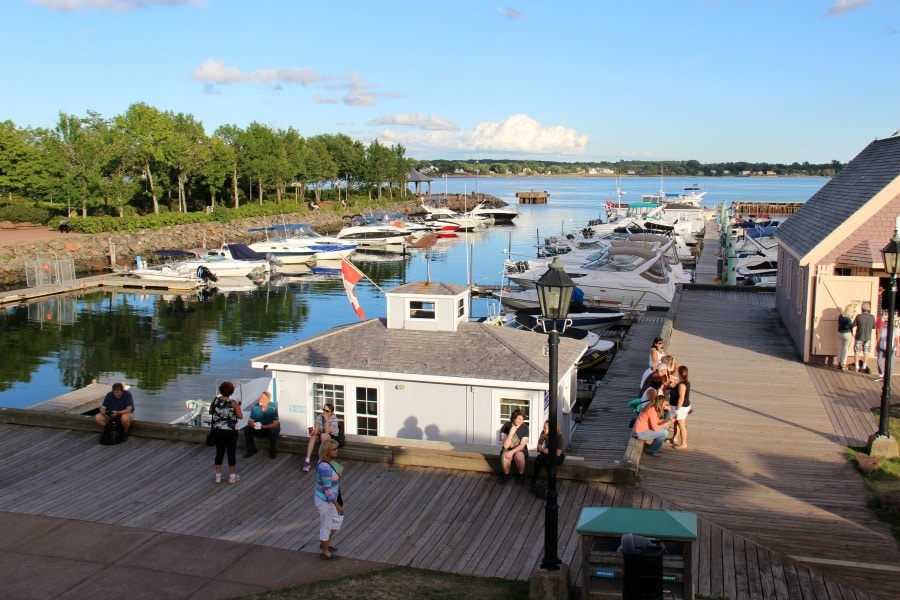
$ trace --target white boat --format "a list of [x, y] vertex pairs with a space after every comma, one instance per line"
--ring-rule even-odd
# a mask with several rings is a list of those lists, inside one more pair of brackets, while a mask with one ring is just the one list
[[482, 202], [472, 209], [469, 214], [476, 217], [482, 217], [490, 219], [495, 223], [501, 223], [508, 224], [513, 222], [519, 215], [517, 210], [507, 207], [491, 207]]
[[488, 225], [489, 221], [486, 217], [480, 216], [476, 216], [471, 213], [460, 214], [447, 207], [433, 207], [428, 205], [423, 202], [421, 206], [426, 212], [424, 219], [426, 222], [436, 222], [453, 224], [457, 226], [459, 231], [469, 231]]
[[[587, 302], [602, 306], [668, 308], [675, 294], [675, 285], [663, 255], [655, 249], [611, 246], [599, 260], [577, 267], [567, 267], [566, 272], [576, 285], [583, 290]], [[533, 287], [535, 282], [547, 271], [545, 267], [527, 269], [520, 273], [507, 273], [508, 279], [525, 287]]]
[[270, 272], [270, 265], [266, 257], [252, 250], [244, 244], [236, 243], [227, 243], [217, 250], [211, 250], [204, 255], [175, 264], [173, 267], [183, 270], [186, 274], [198, 272], [200, 267], [205, 267], [217, 277], [247, 277], [251, 278], [264, 276]]
[[310, 224], [286, 224], [259, 228], [251, 228], [250, 232], [263, 232], [271, 238], [264, 241], [254, 242], [248, 246], [253, 250], [264, 255], [271, 255], [278, 259], [282, 264], [303, 264], [320, 260], [336, 260], [349, 257], [357, 247], [355, 243], [333, 237], [323, 236], [314, 231]]
[[336, 234], [337, 239], [357, 243], [357, 250], [363, 251], [387, 253], [406, 253], [406, 238], [411, 235], [406, 228], [388, 224], [373, 223], [366, 225], [353, 225], [346, 227]]

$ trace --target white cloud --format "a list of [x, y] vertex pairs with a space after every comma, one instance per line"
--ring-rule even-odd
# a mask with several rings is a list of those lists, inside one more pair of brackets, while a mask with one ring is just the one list
[[134, 9], [141, 9], [150, 6], [168, 6], [173, 7], [190, 5], [191, 6], [203, 6], [203, 0], [28, 0], [33, 4], [53, 10], [68, 12], [83, 10], [105, 10], [115, 12], [124, 12]]
[[400, 113], [402, 114], [391, 115], [372, 120], [368, 125], [393, 125], [418, 128], [427, 130], [442, 131], [455, 131], [459, 129], [452, 123], [434, 115], [426, 116], [420, 113], [415, 114], [409, 113]]
[[400, 132], [388, 129], [380, 131], [377, 135], [378, 139], [389, 144], [402, 144], [411, 151], [419, 153], [431, 152], [436, 153], [481, 153], [485, 152], [509, 154], [538, 155], [583, 155], [590, 138], [585, 134], [579, 135], [575, 130], [561, 126], [544, 127], [537, 121], [525, 114], [515, 114], [497, 122], [484, 122], [467, 131]]
[[297, 84], [305, 86], [330, 79], [309, 68], [263, 69], [248, 73], [244, 73], [234, 67], [228, 67], [221, 61], [210, 59], [198, 67], [191, 75], [192, 79], [206, 83], [227, 85], [245, 83], [257, 85], [270, 85]]
[[835, 0], [829, 7], [825, 15], [831, 17], [836, 16], [841, 16], [848, 13], [863, 7], [869, 4], [871, 0]]
[[521, 12], [513, 8], [509, 7], [499, 8], [501, 14], [510, 20], [521, 20], [524, 16]]
[[342, 80], [319, 73], [313, 69], [293, 67], [281, 69], [261, 69], [246, 73], [235, 67], [230, 67], [220, 60], [209, 59], [195, 69], [191, 75], [192, 79], [203, 83], [208, 92], [214, 91], [216, 85], [231, 85], [244, 84], [269, 86], [276, 90], [280, 90], [287, 85], [300, 85], [305, 87], [315, 85], [331, 90], [343, 91], [343, 100], [316, 95], [313, 100], [318, 103], [342, 103], [352, 106], [374, 106], [377, 98], [396, 98], [401, 96], [396, 93], [374, 91], [377, 86], [366, 82], [356, 73], [351, 72]]

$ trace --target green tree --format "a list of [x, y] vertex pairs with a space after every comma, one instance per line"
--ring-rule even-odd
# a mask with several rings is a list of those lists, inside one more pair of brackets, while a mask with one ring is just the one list
[[124, 115], [117, 118], [116, 122], [120, 129], [127, 133], [132, 142], [132, 157], [145, 179], [152, 202], [152, 209], [155, 214], [159, 214], [158, 185], [154, 178], [154, 169], [160, 169], [166, 164], [165, 157], [166, 149], [174, 136], [174, 128], [171, 120], [163, 113], [158, 110], [143, 103], [135, 103], [130, 106]]
[[238, 165], [242, 162], [240, 156], [242, 149], [242, 143], [243, 131], [237, 126], [232, 124], [220, 126], [214, 133], [214, 136], [230, 149], [230, 153], [220, 153], [219, 156], [223, 158], [230, 158], [231, 161], [229, 170], [231, 174], [233, 202], [233, 208], [239, 208], [239, 199], [238, 186], [239, 176]]

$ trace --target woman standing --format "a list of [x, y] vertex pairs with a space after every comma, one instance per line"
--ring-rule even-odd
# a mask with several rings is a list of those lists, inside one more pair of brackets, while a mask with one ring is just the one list
[[343, 468], [334, 460], [337, 456], [339, 446], [337, 440], [327, 439], [320, 444], [319, 455], [320, 460], [316, 468], [316, 480], [314, 494], [314, 502], [319, 515], [319, 523], [320, 559], [333, 561], [339, 558], [336, 554], [337, 548], [331, 545], [331, 540], [333, 536], [340, 528], [343, 519], [344, 511], [340, 495], [340, 478]]
[[839, 336], [839, 351], [836, 360], [835, 367], [842, 370], [850, 367], [845, 363], [848, 357], [854, 340], [853, 333], [853, 318], [857, 312], [853, 304], [848, 304], [838, 319], [837, 324], [837, 328]]
[[221, 483], [223, 459], [227, 451], [229, 466], [229, 484], [235, 484], [239, 479], [235, 472], [236, 468], [237, 423], [243, 416], [240, 403], [230, 398], [235, 389], [234, 384], [228, 380], [219, 385], [219, 395], [211, 403], [209, 412], [212, 416], [212, 431], [214, 436], [216, 449], [215, 462], [215, 484]]
[[[675, 411], [675, 417], [674, 434], [672, 443], [678, 449], [687, 449], [688, 445], [688, 433], [686, 425], [686, 420], [691, 410], [690, 393], [690, 383], [688, 375], [688, 368], [682, 364], [678, 369], [679, 381], [670, 393], [670, 404]], [[680, 442], [675, 441], [680, 435]]]

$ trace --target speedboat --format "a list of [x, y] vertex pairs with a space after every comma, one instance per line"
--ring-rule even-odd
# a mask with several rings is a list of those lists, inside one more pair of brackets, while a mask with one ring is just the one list
[[266, 257], [254, 251], [244, 244], [236, 243], [229, 243], [216, 250], [211, 250], [204, 255], [175, 264], [174, 266], [188, 273], [197, 272], [203, 266], [217, 277], [247, 277], [252, 278], [264, 276], [270, 272], [270, 264]]
[[[584, 291], [586, 300], [591, 303], [602, 306], [668, 308], [674, 298], [675, 286], [663, 255], [657, 249], [610, 246], [597, 260], [578, 267], [567, 267], [566, 272], [576, 285]], [[534, 287], [535, 282], [546, 272], [545, 266], [506, 274], [508, 279], [525, 287]]]
[[442, 207], [436, 208], [423, 203], [420, 205], [426, 212], [424, 219], [426, 223], [432, 222], [447, 223], [457, 226], [459, 231], [470, 231], [485, 226], [490, 223], [487, 218], [470, 213], [460, 214], [447, 207]]
[[387, 253], [406, 253], [406, 239], [411, 233], [405, 228], [390, 224], [384, 224], [375, 222], [370, 224], [359, 224], [346, 227], [336, 234], [337, 239], [357, 244], [357, 250], [363, 251]]
[[475, 206], [470, 212], [472, 216], [492, 219], [495, 224], [508, 224], [513, 222], [520, 214], [514, 209], [506, 207], [491, 207], [482, 202]]
[[331, 237], [323, 236], [314, 231], [310, 224], [287, 224], [258, 228], [251, 228], [249, 232], [265, 232], [267, 236], [271, 234], [273, 238], [248, 245], [251, 249], [261, 254], [275, 256], [282, 264], [304, 264], [312, 261], [325, 260], [336, 260], [350, 256], [356, 248], [356, 243]]

